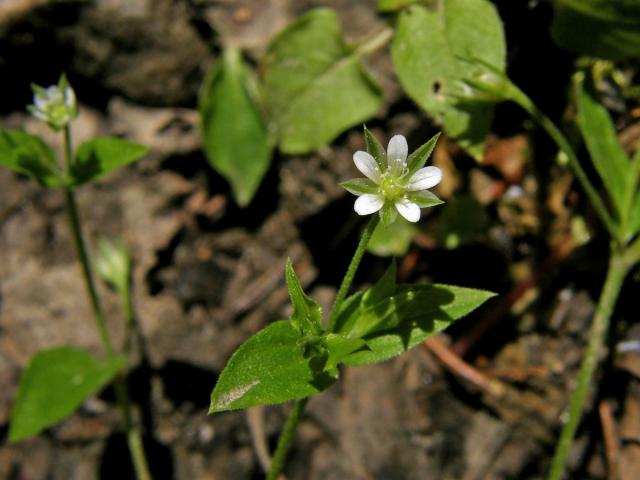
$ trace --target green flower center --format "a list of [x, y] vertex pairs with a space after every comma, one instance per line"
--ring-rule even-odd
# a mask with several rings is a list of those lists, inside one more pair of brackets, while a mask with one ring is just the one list
[[397, 177], [393, 175], [389, 172], [386, 172], [380, 176], [379, 185], [379, 190], [382, 195], [386, 199], [392, 201], [398, 200], [403, 197], [406, 192], [405, 186], [401, 183]]

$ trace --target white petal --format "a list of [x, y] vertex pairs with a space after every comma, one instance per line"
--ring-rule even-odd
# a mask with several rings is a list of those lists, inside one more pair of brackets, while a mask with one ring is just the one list
[[431, 188], [439, 184], [442, 178], [442, 171], [438, 167], [430, 166], [419, 169], [413, 176], [412, 176], [407, 184], [408, 190], [413, 191], [423, 190]]
[[394, 135], [390, 140], [388, 146], [387, 153], [387, 157], [390, 163], [393, 160], [400, 160], [404, 163], [406, 163], [407, 156], [408, 152], [408, 145], [406, 139], [403, 135]]
[[384, 201], [382, 197], [378, 195], [372, 194], [364, 194], [356, 199], [354, 206], [354, 209], [358, 215], [366, 215], [374, 213], [378, 211], [383, 207]]
[[410, 222], [415, 223], [420, 219], [421, 213], [420, 209], [418, 205], [412, 202], [407, 199], [401, 199], [395, 203], [395, 208], [404, 218]]
[[377, 163], [372, 155], [366, 152], [362, 151], [358, 151], [354, 153], [353, 158], [355, 164], [359, 171], [367, 177], [377, 183], [379, 179], [379, 171]]

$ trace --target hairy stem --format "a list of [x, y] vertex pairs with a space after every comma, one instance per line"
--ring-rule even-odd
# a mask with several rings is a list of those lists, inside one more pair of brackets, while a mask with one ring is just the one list
[[562, 429], [556, 448], [549, 476], [549, 480], [561, 480], [564, 474], [568, 455], [580, 420], [587, 395], [609, 327], [610, 319], [624, 280], [630, 266], [621, 253], [614, 249], [609, 265], [607, 275], [595, 313], [589, 335], [588, 344], [580, 368], [575, 389], [571, 396], [567, 420]]
[[[297, 426], [308, 401], [308, 398], [296, 401], [288, 417], [287, 422], [279, 438], [276, 450], [273, 457], [271, 467], [266, 480], [276, 480], [283, 469], [286, 458], [292, 444]], [[380, 217], [376, 214], [371, 219], [363, 232], [355, 252], [340, 287], [333, 306], [331, 312], [328, 329], [330, 332], [333, 327], [336, 319], [337, 313], [345, 298], [347, 293], [350, 288], [371, 236], [377, 225]]]
[[362, 258], [372, 235], [379, 221], [379, 216], [374, 214], [363, 232], [356, 250], [341, 284], [332, 308], [329, 320], [328, 327], [329, 332], [333, 331], [339, 310], [350, 288]]
[[[114, 349], [96, 287], [92, 270], [81, 228], [79, 215], [73, 187], [65, 186], [65, 200], [75, 246], [82, 268], [85, 284], [100, 337], [102, 345], [108, 358], [112, 359], [115, 355]], [[124, 419], [130, 452], [138, 480], [147, 480], [151, 479], [143, 447], [141, 433], [132, 420], [125, 374], [119, 374], [114, 380], [114, 387], [118, 403]], [[64, 131], [65, 156], [64, 161], [65, 175], [69, 180], [72, 155], [70, 129], [68, 125]]]
[[588, 197], [597, 214], [607, 230], [612, 239], [621, 245], [623, 240], [620, 233], [619, 229], [614, 222], [598, 193], [591, 183], [581, 165], [575, 152], [563, 134], [549, 118], [542, 113], [529, 97], [516, 86], [512, 84], [511, 94], [511, 98], [530, 114], [533, 119], [543, 128], [554, 141], [560, 150], [566, 154], [571, 168]]

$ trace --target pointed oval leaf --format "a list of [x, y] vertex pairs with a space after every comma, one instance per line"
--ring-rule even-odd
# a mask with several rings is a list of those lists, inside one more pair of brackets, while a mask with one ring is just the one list
[[357, 52], [348, 48], [343, 39], [336, 14], [330, 9], [323, 8], [310, 11], [297, 19], [272, 41], [265, 56], [263, 65], [265, 105], [269, 120], [269, 132], [276, 140], [283, 152], [291, 154], [307, 153], [327, 144], [342, 132], [375, 114], [382, 102], [382, 91], [361, 64]]
[[209, 413], [246, 408], [258, 405], [279, 403], [305, 398], [327, 388], [334, 380], [330, 375], [312, 370], [299, 344], [300, 336], [298, 332], [289, 321], [279, 321], [269, 325], [250, 338], [235, 351], [222, 372], [212, 393]]
[[465, 93], [462, 81], [469, 74], [468, 66], [461, 58], [477, 58], [503, 71], [505, 63], [505, 43], [502, 24], [494, 6], [487, 0], [442, 0], [433, 10], [417, 5], [411, 6], [400, 14], [395, 36], [392, 45], [392, 60], [400, 82], [410, 97], [440, 123], [447, 134], [457, 139], [458, 143], [477, 159], [482, 158], [485, 137], [489, 130], [493, 109], [489, 104], [462, 102], [458, 99]]
[[30, 176], [42, 186], [50, 188], [57, 187], [64, 185], [63, 175], [56, 162], [53, 152], [39, 137], [17, 130], [0, 129], [0, 164], [18, 173]]
[[236, 202], [241, 206], [249, 205], [268, 169], [271, 159], [271, 149], [267, 137], [266, 127], [260, 110], [251, 93], [249, 72], [238, 49], [230, 47], [225, 49], [222, 59], [213, 67], [204, 83], [200, 93], [199, 110], [202, 126], [202, 134], [205, 152], [210, 165], [230, 182]]
[[[354, 324], [354, 331], [359, 324], [364, 326], [359, 330], [371, 332], [362, 338], [366, 341], [368, 349], [356, 352], [345, 358], [343, 362], [348, 365], [362, 365], [380, 362], [392, 358], [417, 345], [430, 336], [446, 328], [456, 320], [471, 312], [496, 294], [487, 291], [444, 285], [435, 284], [433, 285], [417, 285], [400, 287], [395, 296], [366, 311], [363, 319], [358, 318]], [[375, 331], [370, 328], [366, 324], [375, 324]], [[358, 311], [352, 307], [352, 313], [358, 315]], [[345, 324], [352, 323], [347, 320]]]
[[107, 361], [99, 361], [88, 353], [71, 347], [60, 347], [38, 352], [32, 359], [21, 379], [12, 412], [9, 434], [9, 441], [14, 442], [26, 439], [59, 422], [74, 412], [82, 402], [108, 384], [126, 364], [126, 359], [122, 356], [115, 357]]
[[294, 311], [291, 318], [291, 322], [301, 335], [319, 335], [322, 331], [322, 310], [320, 305], [310, 297], [305, 294], [293, 268], [290, 258], [288, 257], [285, 268], [285, 274], [288, 290]]
[[77, 186], [100, 179], [115, 170], [138, 160], [148, 153], [148, 147], [115, 137], [101, 137], [84, 142], [78, 149], [75, 159], [71, 166], [70, 170], [72, 184]]
[[630, 162], [622, 146], [618, 140], [613, 124], [607, 111], [596, 99], [593, 86], [584, 80], [577, 80], [577, 117], [579, 126], [593, 163], [605, 186], [610, 199], [618, 214], [618, 218], [626, 214], [624, 206], [628, 183]]

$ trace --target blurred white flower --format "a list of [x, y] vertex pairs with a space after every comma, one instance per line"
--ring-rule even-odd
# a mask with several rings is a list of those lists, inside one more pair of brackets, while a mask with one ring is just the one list
[[[418, 150], [408, 158], [408, 146], [405, 137], [401, 135], [395, 135], [390, 140], [386, 154], [379, 147], [379, 158], [375, 158], [370, 152], [358, 151], [353, 156], [356, 167], [367, 178], [350, 180], [341, 184], [345, 189], [358, 196], [353, 209], [361, 216], [379, 212], [383, 223], [388, 224], [394, 221], [398, 213], [410, 222], [417, 222], [421, 215], [421, 208], [433, 206], [443, 202], [427, 189], [436, 186], [441, 180], [443, 171], [433, 166], [423, 167], [435, 144], [437, 136]], [[371, 141], [375, 141], [371, 135]]]
[[32, 89], [34, 93], [32, 105], [27, 106], [28, 111], [37, 118], [45, 122], [52, 128], [56, 130], [60, 130], [66, 127], [78, 114], [78, 107], [75, 93], [68, 83], [64, 74], [60, 79], [58, 85], [54, 85], [44, 88], [36, 85], [32, 85]]

